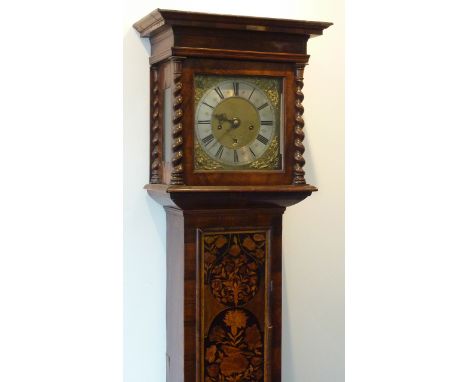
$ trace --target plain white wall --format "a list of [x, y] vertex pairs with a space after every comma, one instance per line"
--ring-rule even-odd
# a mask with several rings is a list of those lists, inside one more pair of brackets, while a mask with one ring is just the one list
[[205, 12], [326, 21], [335, 23], [321, 37], [309, 39], [308, 50], [311, 58], [305, 73], [304, 100], [305, 114], [306, 180], [319, 187], [319, 191], [300, 204], [289, 208], [284, 216], [283, 251], [284, 260], [283, 287], [283, 380], [287, 382], [344, 382], [344, 5], [342, 0], [293, 1], [264, 1], [238, 0], [234, 2], [163, 0], [156, 2], [145, 0], [126, 0], [124, 11], [124, 265], [124, 382], [161, 382], [165, 380], [165, 285], [166, 281], [165, 240], [165, 215], [163, 209], [147, 196], [142, 187], [148, 180], [148, 129], [149, 89], [148, 63], [149, 43], [142, 41], [132, 27], [133, 23], [156, 8], [163, 8]]

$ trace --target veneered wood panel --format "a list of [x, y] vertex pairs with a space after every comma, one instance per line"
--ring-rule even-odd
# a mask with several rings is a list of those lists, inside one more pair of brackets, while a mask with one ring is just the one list
[[167, 382], [176, 382], [189, 381], [184, 376], [184, 311], [186, 308], [184, 297], [185, 282], [184, 277], [185, 259], [184, 236], [184, 221], [182, 212], [174, 208], [166, 208], [167, 234], [167, 270], [166, 311], [167, 361], [166, 378]]
[[245, 31], [227, 30], [207, 28], [196, 28], [178, 26], [174, 28], [174, 47], [190, 47], [201, 48], [222, 49], [242, 51], [276, 52], [281, 53], [287, 53], [306, 54], [306, 46], [309, 36], [301, 36], [289, 34], [272, 33], [268, 32], [254, 34], [252, 31]]

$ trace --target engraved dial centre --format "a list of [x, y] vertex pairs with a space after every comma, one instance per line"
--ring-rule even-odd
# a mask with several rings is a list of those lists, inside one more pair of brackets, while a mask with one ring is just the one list
[[233, 96], [222, 101], [214, 108], [212, 116], [212, 134], [220, 144], [228, 148], [241, 148], [253, 142], [257, 136], [260, 128], [260, 118], [256, 107], [249, 101], [241, 97]]

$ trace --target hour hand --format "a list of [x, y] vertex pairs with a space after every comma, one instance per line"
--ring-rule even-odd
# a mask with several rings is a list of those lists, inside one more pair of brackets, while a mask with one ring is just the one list
[[225, 113], [221, 114], [214, 114], [214, 117], [219, 120], [218, 121], [222, 122], [225, 121], [229, 121], [229, 120], [226, 115]]

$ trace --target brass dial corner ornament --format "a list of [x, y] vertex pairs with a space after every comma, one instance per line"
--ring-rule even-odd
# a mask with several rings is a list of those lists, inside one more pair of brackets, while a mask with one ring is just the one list
[[269, 77], [230, 77], [214, 75], [195, 75], [195, 170], [207, 171], [212, 170], [281, 170], [281, 162], [282, 143], [281, 139], [282, 121], [282, 83], [281, 78]]

